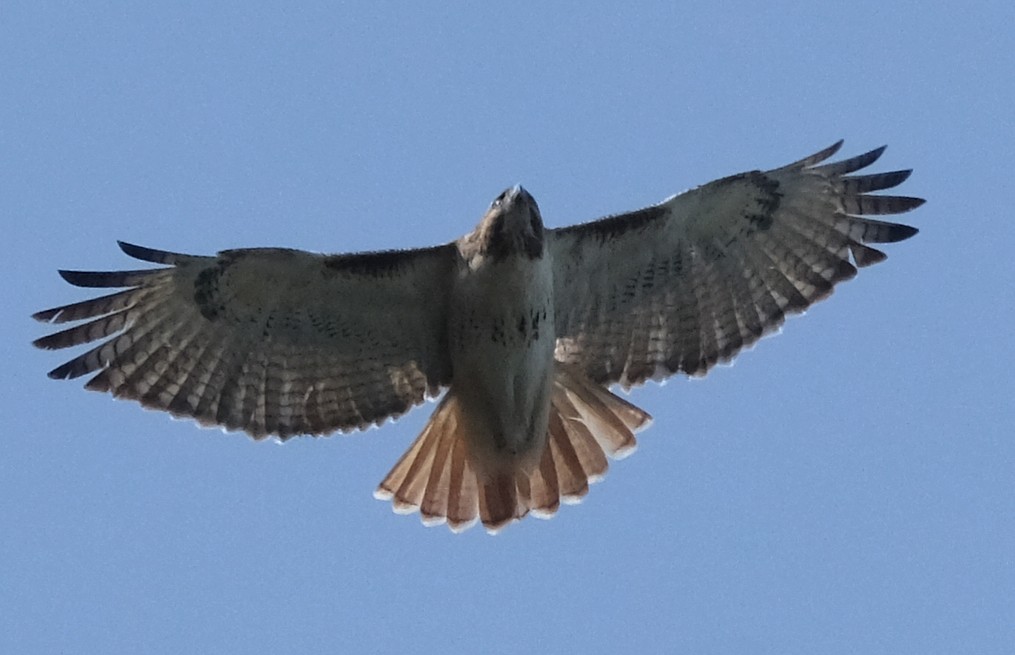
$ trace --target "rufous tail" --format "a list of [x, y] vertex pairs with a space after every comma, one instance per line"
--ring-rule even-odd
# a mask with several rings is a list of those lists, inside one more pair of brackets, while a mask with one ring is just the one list
[[636, 448], [635, 432], [648, 426], [652, 419], [648, 414], [568, 367], [557, 363], [555, 368], [546, 444], [537, 465], [512, 471], [487, 474], [481, 471], [470, 454], [457, 399], [452, 388], [444, 397], [419, 436], [374, 492], [377, 499], [390, 500], [397, 513], [420, 512], [424, 525], [446, 524], [455, 532], [463, 531], [480, 519], [488, 532], [495, 533], [510, 523], [531, 513], [541, 518], [553, 517], [562, 503], [571, 504], [579, 502], [589, 490], [589, 484], [602, 478], [608, 467], [607, 457], [620, 460]]

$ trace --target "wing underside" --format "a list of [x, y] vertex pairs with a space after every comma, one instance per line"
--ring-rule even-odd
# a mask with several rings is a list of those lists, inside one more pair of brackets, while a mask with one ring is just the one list
[[451, 260], [447, 248], [341, 256], [326, 256], [285, 249], [227, 250], [216, 257], [198, 257], [121, 244], [126, 254], [164, 267], [118, 272], [60, 271], [69, 284], [87, 288], [123, 288], [110, 294], [34, 314], [42, 322], [79, 324], [36, 340], [35, 345], [49, 350], [101, 342], [50, 372], [50, 378], [72, 378], [93, 374], [86, 387], [231, 430], [243, 430], [256, 437], [325, 433], [365, 428], [400, 414], [438, 392], [449, 376], [442, 326], [446, 309], [440, 290], [445, 286]]
[[789, 314], [798, 313], [829, 295], [837, 283], [852, 278], [860, 268], [885, 260], [885, 253], [869, 245], [903, 240], [916, 234], [917, 229], [872, 217], [904, 213], [924, 203], [922, 199], [873, 193], [897, 186], [908, 178], [910, 170], [868, 174], [854, 174], [879, 159], [884, 147], [840, 162], [823, 163], [840, 148], [841, 143], [779, 169], [750, 172], [718, 180], [639, 211], [552, 231], [551, 246], [555, 259], [557, 360], [577, 366], [600, 384], [618, 383], [626, 387], [676, 374], [701, 375], [779, 326]]

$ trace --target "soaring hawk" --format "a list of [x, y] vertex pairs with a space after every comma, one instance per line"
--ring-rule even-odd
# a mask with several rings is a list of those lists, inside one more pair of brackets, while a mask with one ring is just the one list
[[518, 185], [498, 195], [473, 232], [445, 245], [419, 249], [331, 255], [276, 248], [226, 250], [215, 256], [184, 255], [120, 243], [125, 254], [162, 267], [118, 272], [60, 271], [65, 281], [85, 288], [124, 288], [108, 295], [36, 313], [37, 320], [54, 323], [88, 321], [34, 341], [39, 348], [60, 349], [103, 339], [100, 344], [50, 372], [56, 380], [94, 374], [85, 387], [259, 438], [325, 434], [377, 426], [446, 390], [423, 431], [381, 483], [375, 496], [392, 500], [396, 512], [420, 511], [424, 522], [462, 531], [479, 519], [491, 533], [528, 514], [549, 517], [564, 503], [578, 501], [607, 469], [607, 457], [620, 458], [634, 450], [634, 432], [649, 425], [650, 415], [609, 391], [611, 384], [625, 389], [680, 373], [699, 377], [834, 290], [834, 285], [887, 256], [868, 244], [900, 241], [917, 233], [915, 228], [865, 217], [903, 213], [924, 203], [920, 198], [871, 194], [903, 183], [911, 171], [853, 175], [879, 158], [884, 148], [836, 163], [823, 163], [840, 149], [841, 142], [780, 169], [748, 172], [721, 179], [639, 210], [562, 228], [546, 228], [534, 198]]

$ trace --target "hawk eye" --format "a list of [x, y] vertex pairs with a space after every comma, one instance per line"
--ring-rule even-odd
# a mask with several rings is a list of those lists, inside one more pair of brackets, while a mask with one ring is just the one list
[[505, 199], [509, 192], [509, 190], [505, 190], [499, 194], [491, 204], [491, 207], [496, 207], [502, 204], [503, 200]]

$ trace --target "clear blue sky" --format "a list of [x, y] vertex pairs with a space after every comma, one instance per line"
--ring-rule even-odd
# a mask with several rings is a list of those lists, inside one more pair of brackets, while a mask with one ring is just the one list
[[[725, 9], [660, 1], [629, 11], [587, 3], [422, 7], [422, 3], [362, 3], [364, 9], [334, 8], [338, 3], [167, 3], [5, 3], [0, 12], [0, 205], [4, 228], [2, 451], [0, 468], [0, 652], [422, 652], [1009, 653], [1015, 649], [1015, 453], [1012, 326], [1015, 322], [1013, 175], [1015, 84], [1012, 2], [984, 2], [942, 13], [920, 3], [769, 3]], [[28, 318], [33, 311], [86, 296], [57, 278], [56, 268], [113, 269], [133, 266], [113, 240], [204, 254], [231, 247], [274, 245], [335, 252], [435, 244], [464, 234], [502, 188], [520, 182], [537, 197], [548, 225], [561, 225], [641, 206], [720, 176], [787, 163], [843, 137], [847, 156], [889, 143], [878, 170], [916, 169], [902, 191], [929, 201], [906, 219], [923, 231], [781, 332], [703, 380], [676, 379], [631, 396], [657, 419], [634, 456], [617, 464], [584, 502], [548, 522], [529, 519], [492, 538], [478, 528], [460, 536], [394, 514], [370, 493], [426, 421], [427, 407], [370, 433], [274, 445], [206, 429], [44, 377], [64, 356], [29, 346], [46, 329]]]

